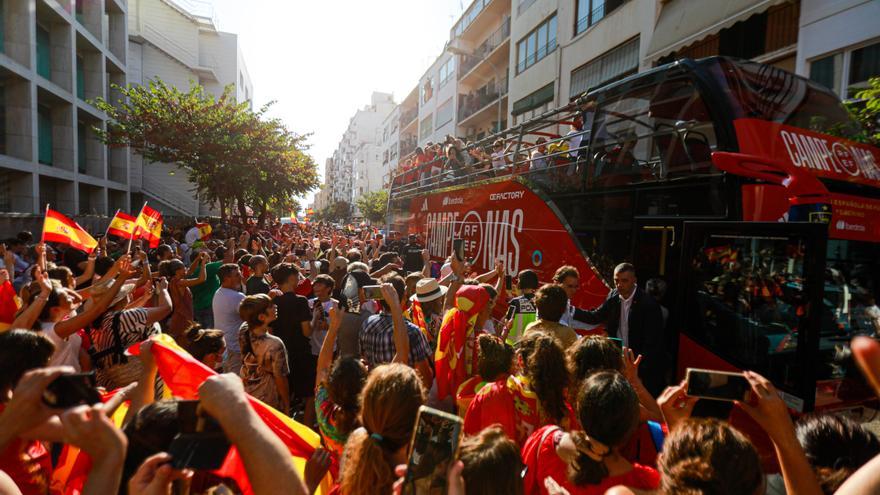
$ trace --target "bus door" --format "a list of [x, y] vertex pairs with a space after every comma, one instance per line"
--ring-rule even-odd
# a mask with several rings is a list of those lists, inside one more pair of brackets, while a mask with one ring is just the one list
[[683, 377], [686, 368], [691, 367], [730, 371], [753, 370], [770, 379], [781, 392], [792, 411], [803, 412], [812, 410], [815, 402], [817, 370], [819, 360], [821, 319], [828, 227], [824, 224], [761, 222], [684, 222], [679, 280], [679, 303], [683, 313], [679, 328], [677, 360], [677, 378]]
[[[677, 293], [676, 279], [677, 275], [682, 231], [682, 221], [674, 219], [643, 218], [635, 217], [632, 254], [632, 261], [636, 269], [639, 286], [650, 293], [668, 311], [664, 311], [665, 329], [669, 328], [670, 316], [669, 312], [679, 307], [674, 300]], [[672, 347], [675, 342], [668, 338], [667, 347]]]

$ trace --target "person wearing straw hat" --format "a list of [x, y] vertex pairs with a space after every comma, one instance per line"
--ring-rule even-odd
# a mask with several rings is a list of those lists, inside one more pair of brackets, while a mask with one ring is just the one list
[[411, 321], [419, 326], [428, 339], [432, 349], [436, 349], [436, 339], [442, 320], [444, 299], [448, 289], [446, 286], [441, 286], [435, 278], [423, 278], [417, 282], [415, 293], [411, 299], [410, 316]]
[[[96, 369], [97, 384], [110, 390], [125, 386], [137, 380], [142, 370], [141, 360], [137, 359], [129, 359], [124, 352], [128, 347], [160, 333], [157, 323], [169, 315], [172, 308], [171, 296], [168, 291], [168, 281], [163, 276], [156, 281], [155, 296], [158, 300], [154, 307], [146, 308], [140, 307], [125, 309], [137, 284], [127, 282], [113, 299], [105, 313], [94, 322], [94, 326], [88, 330], [92, 343], [89, 353]], [[93, 288], [94, 297], [98, 298], [107, 289], [104, 283]], [[147, 293], [154, 289], [147, 285]]]

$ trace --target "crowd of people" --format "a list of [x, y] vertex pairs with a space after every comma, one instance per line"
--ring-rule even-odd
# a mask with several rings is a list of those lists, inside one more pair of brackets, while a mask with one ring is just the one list
[[[236, 481], [208, 472], [175, 469], [169, 451], [180, 401], [166, 396], [151, 349], [160, 338], [168, 338], [216, 373], [199, 386], [200, 407], [218, 423], [242, 460], [253, 494], [313, 493], [333, 465], [333, 492], [349, 495], [401, 493], [416, 418], [423, 405], [461, 416], [464, 436], [446, 477], [446, 494], [762, 494], [774, 489], [800, 495], [880, 493], [880, 442], [870, 430], [843, 415], [814, 414], [793, 421], [785, 402], [767, 378], [745, 371], [751, 392], [732, 407], [750, 417], [764, 432], [742, 433], [723, 418], [692, 417], [698, 399], [688, 395], [685, 381], [665, 388], [662, 340], [663, 308], [638, 283], [633, 265], [621, 263], [614, 270], [614, 289], [598, 308], [576, 308], [570, 301], [580, 285], [577, 269], [562, 265], [548, 282], [529, 269], [513, 275], [509, 288], [501, 261], [483, 274], [456, 257], [433, 261], [417, 236], [386, 236], [374, 229], [351, 230], [322, 225], [276, 224], [268, 228], [217, 226], [211, 239], [202, 239], [196, 226], [167, 236], [157, 248], [103, 237], [94, 253], [37, 242], [25, 231], [0, 248], [0, 494], [68, 493], [52, 483], [60, 445], [76, 446], [93, 459], [82, 494], [236, 493]], [[283, 443], [259, 418], [248, 395], [318, 432], [322, 443], [301, 472]], [[60, 410], [47, 404], [47, 389], [61, 375], [93, 371], [105, 401]], [[860, 336], [850, 347], [865, 376], [880, 395], [880, 343]], [[768, 435], [775, 454], [763, 459], [753, 434]], [[120, 423], [111, 418], [124, 402], [128, 408]]]

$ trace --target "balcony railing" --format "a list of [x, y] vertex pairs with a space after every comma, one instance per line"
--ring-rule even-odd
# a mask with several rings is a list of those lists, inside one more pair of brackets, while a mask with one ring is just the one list
[[510, 36], [510, 19], [508, 16], [502, 23], [502, 25], [477, 47], [471, 56], [461, 56], [460, 68], [458, 75], [459, 80], [485, 59]]
[[418, 109], [417, 107], [406, 111], [401, 114], [400, 119], [400, 127], [401, 129], [409, 125], [412, 121], [416, 119], [418, 115]]
[[463, 121], [492, 103], [507, 94], [508, 90], [508, 82], [506, 78], [502, 83], [490, 92], [476, 92], [461, 96], [458, 121]]

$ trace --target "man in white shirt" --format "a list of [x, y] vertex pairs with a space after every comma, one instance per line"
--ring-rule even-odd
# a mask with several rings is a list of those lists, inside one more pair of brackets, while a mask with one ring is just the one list
[[574, 320], [590, 324], [604, 324], [608, 336], [620, 338], [625, 346], [631, 348], [635, 353], [643, 355], [643, 362], [640, 368], [640, 375], [648, 390], [655, 394], [659, 393], [665, 385], [665, 351], [663, 345], [663, 319], [660, 305], [648, 294], [638, 286], [634, 266], [629, 263], [621, 263], [614, 269], [614, 283], [616, 288], [610, 292], [604, 303], [594, 310], [575, 309], [572, 315]]
[[226, 345], [226, 352], [224, 356], [223, 365], [224, 372], [238, 374], [241, 367], [241, 355], [238, 338], [239, 330], [243, 321], [239, 314], [239, 306], [245, 296], [241, 291], [242, 274], [238, 264], [230, 263], [221, 266], [218, 270], [217, 274], [222, 286], [215, 292], [212, 303], [214, 322], [214, 327], [223, 331]]

